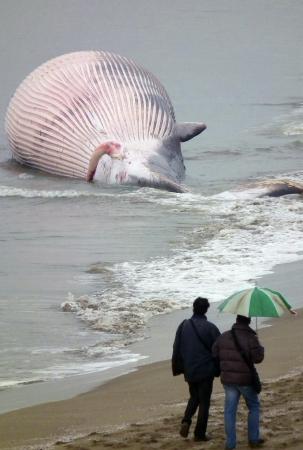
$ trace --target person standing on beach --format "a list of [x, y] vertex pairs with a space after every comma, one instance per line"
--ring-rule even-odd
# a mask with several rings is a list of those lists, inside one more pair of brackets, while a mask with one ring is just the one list
[[197, 297], [193, 303], [193, 316], [188, 320], [184, 320], [178, 327], [173, 347], [172, 364], [173, 376], [184, 372], [184, 377], [189, 386], [190, 397], [181, 424], [180, 435], [185, 438], [188, 436], [192, 418], [199, 408], [194, 434], [195, 441], [207, 441], [211, 438], [206, 435], [210, 403], [214, 377], [219, 375], [211, 350], [214, 343], [221, 333], [215, 325], [207, 320], [206, 313], [209, 307], [208, 298]]
[[236, 321], [231, 330], [225, 332], [218, 338], [213, 347], [213, 356], [220, 361], [221, 379], [225, 392], [225, 398], [224, 415], [226, 439], [225, 450], [236, 449], [236, 417], [239, 400], [241, 395], [243, 396], [249, 411], [248, 416], [248, 442], [250, 447], [255, 448], [262, 447], [264, 440], [260, 438], [259, 431], [259, 400], [258, 395], [253, 386], [253, 381], [252, 368], [253, 364], [262, 362], [264, 358], [264, 347], [260, 345], [256, 332], [249, 327], [251, 319], [244, 316], [238, 315]]

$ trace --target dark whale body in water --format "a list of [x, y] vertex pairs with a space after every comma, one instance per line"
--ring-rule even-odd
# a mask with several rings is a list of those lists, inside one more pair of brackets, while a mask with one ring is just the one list
[[295, 194], [302, 194], [303, 192], [303, 183], [285, 180], [269, 180], [261, 183], [259, 184], [269, 191], [261, 195], [262, 196], [278, 197], [286, 195]]
[[303, 183], [295, 181], [285, 179], [273, 179], [269, 180], [259, 181], [248, 183], [239, 187], [229, 191], [225, 191], [221, 193], [216, 195], [216, 197], [230, 199], [249, 199], [267, 197], [279, 197], [287, 195], [296, 194], [303, 195]]

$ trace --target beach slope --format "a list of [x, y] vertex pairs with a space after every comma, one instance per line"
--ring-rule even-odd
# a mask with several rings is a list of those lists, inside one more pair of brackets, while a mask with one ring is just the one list
[[[1, 449], [69, 449], [73, 450], [116, 448], [135, 449], [184, 449], [190, 447], [201, 448], [201, 444], [195, 443], [190, 435], [188, 440], [182, 439], [177, 433], [187, 397], [187, 389], [182, 376], [172, 378], [169, 360], [141, 367], [137, 371], [117, 378], [94, 390], [69, 400], [44, 404], [11, 412], [0, 416]], [[303, 314], [301, 310], [296, 318], [290, 315], [271, 321], [272, 325], [259, 331], [260, 340], [265, 346], [265, 361], [258, 368], [265, 383], [261, 397], [262, 409], [262, 432], [267, 441], [266, 448], [287, 448], [297, 450], [303, 448], [303, 374], [303, 354], [301, 344], [303, 340]], [[210, 418], [209, 431], [213, 438], [209, 443], [203, 444], [203, 448], [216, 449], [222, 448], [224, 441], [223, 416], [223, 394], [219, 380], [216, 380]], [[238, 418], [239, 440], [239, 448], [247, 448], [246, 425], [246, 410], [242, 403]]]

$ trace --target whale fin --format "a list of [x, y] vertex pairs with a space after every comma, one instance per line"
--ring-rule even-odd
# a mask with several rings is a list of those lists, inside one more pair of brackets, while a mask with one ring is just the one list
[[183, 122], [185, 123], [177, 123], [174, 128], [174, 135], [179, 138], [181, 142], [185, 142], [193, 138], [202, 132], [207, 128], [205, 124], [203, 123], [187, 122]]
[[121, 159], [121, 144], [112, 141], [108, 141], [103, 143], [94, 150], [90, 159], [88, 168], [87, 172], [86, 181], [92, 182], [100, 159], [104, 154], [108, 155], [112, 158]]

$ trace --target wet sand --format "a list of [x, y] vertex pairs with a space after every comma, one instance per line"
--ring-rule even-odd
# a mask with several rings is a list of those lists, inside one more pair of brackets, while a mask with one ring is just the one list
[[[208, 443], [198, 444], [191, 439], [183, 440], [178, 434], [179, 425], [187, 398], [187, 388], [182, 376], [172, 378], [169, 359], [176, 325], [191, 313], [188, 309], [153, 319], [148, 330], [151, 338], [134, 345], [133, 350], [150, 357], [145, 360], [153, 364], [144, 365], [134, 371], [134, 367], [121, 368], [121, 371], [133, 371], [113, 379], [101, 385], [102, 375], [95, 374], [90, 377], [73, 378], [48, 384], [34, 385], [12, 392], [7, 400], [7, 408], [17, 410], [0, 415], [0, 449], [33, 450], [50, 448], [54, 450], [63, 448], [74, 450], [113, 448], [140, 449], [172, 449], [199, 448], [220, 449], [224, 443], [223, 420], [223, 395], [220, 381], [215, 382], [209, 429], [214, 439]], [[303, 450], [303, 381], [302, 377], [303, 365], [303, 309], [297, 317], [289, 315], [271, 321], [272, 326], [259, 330], [259, 336], [266, 349], [265, 361], [258, 367], [265, 383], [261, 398], [263, 435], [269, 440], [265, 448], [287, 448], [295, 450]], [[274, 273], [264, 276], [258, 284], [281, 290], [295, 308], [302, 306], [301, 283], [303, 260], [290, 264], [277, 266]], [[231, 315], [217, 314], [216, 305], [211, 305], [209, 319], [216, 322], [222, 331], [230, 327], [234, 319]], [[247, 448], [245, 431], [246, 415], [245, 409], [239, 413], [239, 448]], [[36, 404], [38, 405], [20, 409], [20, 405]], [[18, 392], [23, 394], [18, 399]]]
[[[209, 431], [214, 439], [208, 443], [194, 443], [191, 436], [186, 441], [178, 436], [178, 428], [187, 397], [186, 385], [181, 376], [172, 378], [169, 360], [141, 367], [136, 371], [110, 381], [98, 388], [69, 400], [54, 402], [18, 410], [0, 416], [0, 449], [47, 449], [52, 442], [52, 449], [67, 449], [74, 450], [115, 448], [136, 449], [169, 449], [202, 448], [217, 449], [222, 448], [224, 440], [223, 423], [223, 396], [220, 382], [216, 379], [210, 419]], [[276, 448], [303, 449], [303, 377], [302, 373], [303, 363], [302, 343], [303, 339], [303, 311], [296, 317], [289, 315], [273, 321], [273, 326], [259, 330], [260, 338], [266, 349], [266, 360], [259, 366], [261, 375], [265, 383], [262, 399], [262, 427], [264, 436], [269, 440], [265, 448]], [[239, 420], [239, 448], [246, 448], [246, 414], [242, 404]]]
[[[217, 450], [225, 448], [224, 429], [222, 420], [223, 414], [223, 394], [216, 394], [213, 399], [209, 424], [211, 442], [201, 443], [194, 442], [191, 438], [181, 439], [177, 432], [180, 425], [180, 419], [184, 405], [177, 404], [173, 406], [170, 414], [150, 421], [133, 423], [120, 430], [112, 432], [91, 433], [88, 437], [68, 443], [58, 443], [51, 449], [68, 449], [72, 450], [120, 448], [132, 450], [154, 449], [183, 450], [190, 448]], [[262, 405], [263, 409], [262, 420], [262, 436], [267, 440], [263, 448], [272, 449], [287, 448], [293, 450], [303, 450], [303, 421], [302, 417], [303, 397], [303, 373], [271, 382], [265, 383], [262, 395]], [[246, 432], [247, 411], [242, 401], [238, 413], [238, 449], [248, 449]]]

